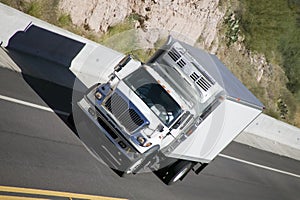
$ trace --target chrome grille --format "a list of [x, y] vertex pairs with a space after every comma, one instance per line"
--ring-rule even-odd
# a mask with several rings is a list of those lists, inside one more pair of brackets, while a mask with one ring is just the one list
[[133, 109], [129, 107], [129, 103], [122, 98], [118, 93], [114, 93], [113, 95], [108, 98], [104, 105], [107, 109], [109, 111], [118, 119], [119, 123], [125, 127], [128, 132], [132, 132], [136, 130], [138, 128], [143, 125], [144, 121], [137, 112]]

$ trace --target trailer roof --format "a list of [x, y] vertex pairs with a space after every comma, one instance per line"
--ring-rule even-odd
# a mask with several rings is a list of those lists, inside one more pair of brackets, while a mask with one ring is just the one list
[[244, 86], [238, 78], [234, 76], [224, 64], [218, 59], [216, 55], [210, 54], [203, 50], [194, 47], [176, 40], [178, 42], [193, 56], [196, 60], [225, 90], [228, 96], [232, 98], [237, 99], [248, 104], [250, 104], [263, 110], [264, 106], [245, 86]]

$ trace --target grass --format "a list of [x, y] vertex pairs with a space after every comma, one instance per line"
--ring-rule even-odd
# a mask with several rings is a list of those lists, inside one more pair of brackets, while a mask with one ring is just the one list
[[269, 61], [275, 62], [281, 65], [284, 69], [288, 78], [287, 88], [293, 93], [300, 91], [300, 79], [299, 81], [300, 73], [300, 0], [267, 0], [263, 1], [255, 0], [240, 0], [242, 6], [240, 12], [239, 12], [241, 20], [241, 27], [246, 38], [245, 43], [249, 49], [265, 54]]
[[108, 30], [105, 34], [100, 37], [98, 42], [104, 45], [114, 49], [121, 52], [126, 53], [130, 52], [131, 50], [135, 48], [134, 46], [136, 43], [136, 33], [134, 29], [133, 19], [127, 18], [121, 23], [114, 26], [108, 28]]
[[[230, 0], [232, 7], [229, 6], [228, 12], [221, 33], [223, 36], [223, 46], [227, 45], [227, 48], [219, 53], [224, 57], [222, 59], [231, 69], [234, 73], [267, 107], [265, 113], [295, 125], [300, 126], [300, 29], [300, 0], [268, 0], [264, 1], [252, 0]], [[249, 58], [237, 51], [237, 47], [241, 40], [236, 40], [237, 37], [244, 38], [243, 43], [249, 51], [259, 55], [264, 55], [270, 65], [270, 69], [266, 70], [264, 77], [260, 82], [256, 81], [257, 66], [255, 66], [249, 62]], [[234, 18], [231, 16], [234, 12]]]
[[69, 14], [61, 14], [58, 18], [58, 25], [61, 27], [68, 27], [72, 26], [72, 20]]
[[33, 1], [27, 4], [29, 5], [25, 6], [27, 7], [25, 12], [30, 15], [38, 18], [41, 18], [42, 14], [42, 4], [40, 2], [36, 1]]
[[57, 9], [59, 1], [60, 0], [0, 0], [0, 2], [17, 9], [25, 13], [38, 18], [45, 21], [57, 25], [57, 16], [58, 14]]
[[231, 13], [225, 17], [224, 22], [226, 26], [226, 32], [225, 34], [227, 41], [226, 45], [229, 47], [229, 46], [238, 41], [239, 37], [240, 27], [239, 23], [239, 19], [236, 18], [234, 13]]

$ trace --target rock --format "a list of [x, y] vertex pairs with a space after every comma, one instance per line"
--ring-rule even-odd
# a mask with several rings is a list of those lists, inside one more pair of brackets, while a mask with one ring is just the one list
[[128, 1], [118, 0], [112, 0], [108, 1], [100, 0], [85, 1], [77, 0], [60, 0], [59, 6], [62, 11], [70, 14], [72, 21], [75, 25], [82, 26], [88, 26], [90, 30], [93, 30], [97, 32], [101, 31], [102, 32], [106, 32], [109, 27], [117, 24], [121, 22], [129, 15], [130, 9]]
[[[136, 28], [141, 27], [145, 32], [161, 30], [162, 34], [166, 32], [177, 35], [181, 40], [188, 41], [193, 44], [201, 37], [202, 42], [201, 46], [212, 49], [216, 52], [216, 48], [211, 47], [211, 45], [218, 46], [217, 35], [217, 27], [225, 14], [225, 13], [219, 10], [218, 6], [219, 0], [142, 0], [94, 0], [90, 1], [74, 0], [61, 0], [59, 6], [62, 11], [68, 13], [71, 17], [74, 24], [80, 26], [85, 26], [97, 32], [106, 32], [110, 26], [113, 26], [124, 21], [130, 14], [135, 14], [140, 16], [144, 19], [135, 25]], [[143, 38], [146, 40], [153, 41], [153, 37], [151, 34], [144, 34], [145, 37], [150, 36], [151, 38]]]

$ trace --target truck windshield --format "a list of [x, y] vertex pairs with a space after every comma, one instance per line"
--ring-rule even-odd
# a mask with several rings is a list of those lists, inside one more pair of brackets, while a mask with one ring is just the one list
[[166, 90], [154, 79], [144, 67], [141, 67], [125, 78], [124, 81], [143, 101], [152, 111], [153, 113], [157, 115], [160, 120], [167, 126], [169, 126], [179, 117], [182, 112], [182, 110], [178, 103], [174, 100]]

